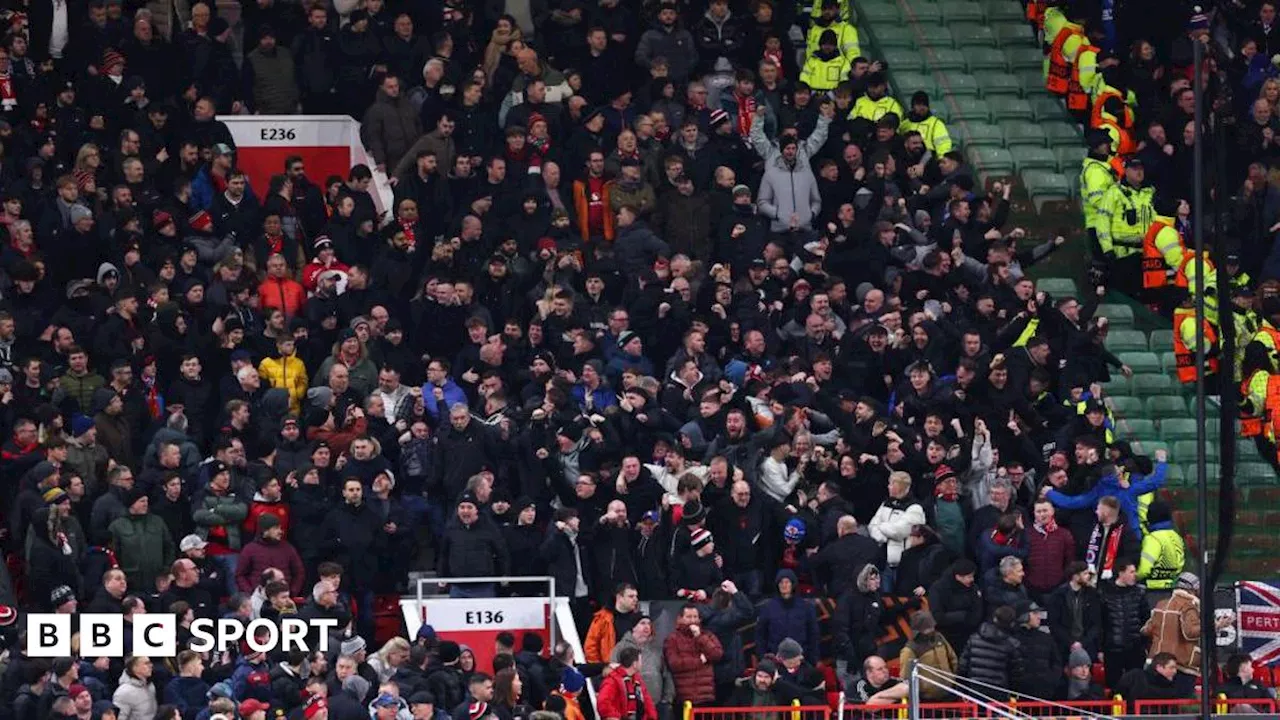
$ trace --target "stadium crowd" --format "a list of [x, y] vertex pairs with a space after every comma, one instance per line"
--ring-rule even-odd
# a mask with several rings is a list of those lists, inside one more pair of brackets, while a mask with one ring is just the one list
[[[0, 717], [6, 720], [312, 720], [667, 719], [682, 705], [822, 703], [841, 686], [853, 703], [899, 702], [910, 662], [1048, 699], [1190, 697], [1198, 680], [1198, 587], [1168, 505], [1158, 499], [1168, 458], [1136, 454], [1113, 421], [1100, 384], [1131, 371], [1106, 349], [1108, 322], [1095, 311], [1109, 287], [1153, 303], [1145, 277], [1159, 274], [1186, 315], [1183, 229], [1189, 216], [1187, 43], [1206, 40], [1213, 112], [1233, 126], [1231, 160], [1241, 269], [1266, 279], [1280, 195], [1266, 173], [1280, 127], [1273, 2], [1234, 2], [1213, 15], [1175, 3], [1126, 2], [1113, 19], [1091, 4], [1030, 3], [1028, 31], [1045, 34], [1048, 83], [1067, 75], [1087, 98], [1080, 118], [1091, 130], [1081, 187], [1096, 268], [1080, 297], [1050, 297], [1025, 272], [1065, 243], [1009, 226], [1011, 183], [980, 184], [923, 92], [890, 93], [883, 62], [862, 55], [852, 2], [570, 0], [242, 2], [237, 30], [208, 3], [35, 0], [5, 5], [9, 28], [0, 49], [0, 464], [5, 562]], [[493, 667], [476, 667], [474, 650], [424, 631], [375, 644], [379, 599], [404, 593], [415, 570], [442, 578], [551, 575], [575, 612], [587, 663], [534, 637], [500, 636]], [[338, 619], [332, 653], [181, 652], [174, 658], [25, 657], [21, 614], [84, 611], [200, 617]], [[351, 114], [375, 162], [340, 177], [313, 178], [294, 156], [261, 188], [247, 182], [222, 114]], [[878, 655], [886, 595], [905, 599], [913, 635], [897, 657]], [[1226, 662], [1223, 692], [1260, 699], [1247, 656]], [[449, 595], [473, 598], [527, 592], [521, 583], [452, 583]], [[675, 630], [663, 638], [640, 602], [681, 600]], [[370, 192], [375, 170], [390, 175], [395, 203], [384, 211]], [[1275, 343], [1240, 359], [1274, 364]], [[1102, 70], [1086, 77], [1079, 62], [1091, 51]]]

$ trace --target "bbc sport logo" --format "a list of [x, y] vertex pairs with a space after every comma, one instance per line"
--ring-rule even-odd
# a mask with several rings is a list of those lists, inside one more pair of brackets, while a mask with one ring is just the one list
[[[131, 630], [126, 631], [122, 615], [110, 613], [85, 613], [77, 615], [78, 630], [73, 630], [71, 614], [37, 613], [26, 616], [26, 656], [36, 658], [68, 657], [72, 655], [73, 634], [79, 634], [79, 656], [84, 657], [124, 658], [126, 633], [130, 636], [133, 655], [161, 658], [176, 656], [178, 619], [174, 614], [134, 614]], [[188, 648], [197, 652], [218, 652], [236, 647], [243, 640], [253, 652], [328, 651], [329, 632], [339, 627], [337, 619], [313, 619], [283, 618], [276, 622], [258, 618], [246, 624], [234, 619], [202, 619], [194, 620], [190, 628], [191, 640]], [[309, 639], [316, 639], [316, 647], [310, 647]]]

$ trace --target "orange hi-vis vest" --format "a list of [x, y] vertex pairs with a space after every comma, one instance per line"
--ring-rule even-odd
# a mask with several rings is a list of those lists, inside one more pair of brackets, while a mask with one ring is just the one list
[[[1072, 64], [1068, 83], [1066, 105], [1069, 110], [1075, 112], [1083, 112], [1089, 109], [1089, 93], [1080, 82], [1080, 73], [1078, 64]], [[1100, 48], [1090, 45], [1082, 45], [1078, 51], [1077, 57], [1086, 51], [1099, 52]]]
[[1123, 176], [1123, 160], [1137, 152], [1137, 144], [1134, 139], [1132, 132], [1111, 118], [1103, 118], [1100, 123], [1095, 129], [1114, 130], [1117, 139], [1114, 143], [1113, 154], [1120, 159], [1119, 168], [1119, 175]]
[[[1103, 121], [1109, 117], [1103, 110], [1106, 101], [1113, 97], [1125, 102], [1125, 96], [1114, 88], [1107, 86], [1099, 92], [1094, 102], [1090, 117], [1090, 127], [1095, 128], [1102, 127]], [[1125, 103], [1124, 108], [1124, 118], [1115, 118], [1122, 127], [1133, 127], [1134, 119], [1133, 110]]]
[[[1272, 375], [1268, 373], [1264, 405], [1256, 415], [1242, 413], [1240, 420], [1240, 435], [1245, 438], [1261, 436], [1268, 424], [1274, 422], [1273, 418], [1280, 409], [1280, 375]], [[1241, 384], [1241, 397], [1247, 397], [1253, 376], [1243, 380]], [[1266, 369], [1256, 371], [1266, 373]]]
[[1048, 55], [1049, 63], [1048, 76], [1046, 80], [1046, 89], [1056, 95], [1063, 96], [1067, 94], [1071, 75], [1071, 66], [1066, 57], [1064, 51], [1065, 44], [1072, 36], [1081, 34], [1078, 28], [1068, 26], [1059, 31], [1052, 43]]
[[[1189, 277], [1187, 273], [1188, 266], [1194, 263], [1196, 255], [1193, 251], [1188, 250], [1185, 253], [1182, 260], [1176, 269], [1174, 283], [1176, 287], [1189, 290], [1190, 286]], [[1206, 275], [1210, 274], [1213, 270], [1213, 263], [1206, 257], [1204, 262]]]
[[1157, 248], [1155, 243], [1156, 237], [1161, 230], [1166, 227], [1172, 227], [1172, 224], [1165, 220], [1157, 219], [1151, 223], [1143, 239], [1142, 274], [1142, 288], [1147, 289], [1156, 289], [1164, 287], [1168, 282], [1168, 270], [1162, 254]]
[[[1196, 355], [1194, 349], [1188, 347], [1182, 338], [1180, 328], [1187, 318], [1197, 318], [1195, 308], [1180, 308], [1174, 309], [1173, 322], [1173, 336], [1177, 378], [1184, 384], [1194, 383], [1196, 379]], [[1205, 335], [1205, 344], [1207, 352], [1218, 343], [1217, 329], [1208, 320], [1203, 320]], [[1206, 374], [1216, 374], [1219, 369], [1219, 361], [1217, 357], [1206, 356]]]
[[[1280, 427], [1280, 376], [1272, 375], [1268, 378], [1263, 424], [1264, 430], [1268, 432], [1269, 438], [1274, 442], [1280, 435], [1277, 431]], [[1278, 451], [1278, 459], [1280, 459], [1280, 451]]]

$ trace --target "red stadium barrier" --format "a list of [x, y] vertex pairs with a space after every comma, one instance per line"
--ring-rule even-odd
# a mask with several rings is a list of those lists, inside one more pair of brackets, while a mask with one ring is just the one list
[[683, 720], [830, 720], [832, 709], [827, 706], [802, 706], [798, 702], [790, 706], [734, 707], [694, 707], [687, 702], [684, 707]]

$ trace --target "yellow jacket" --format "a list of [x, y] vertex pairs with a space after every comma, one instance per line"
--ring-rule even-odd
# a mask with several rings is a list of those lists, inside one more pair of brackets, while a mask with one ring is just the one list
[[289, 394], [290, 410], [294, 413], [299, 413], [309, 385], [309, 375], [303, 362], [294, 355], [282, 358], [266, 358], [262, 360], [258, 369], [261, 378], [273, 388], [286, 390]]
[[905, 116], [902, 106], [892, 95], [887, 94], [878, 100], [874, 100], [864, 95], [856, 101], [849, 115], [849, 119], [864, 119], [874, 123], [890, 112], [894, 113], [901, 121]]

